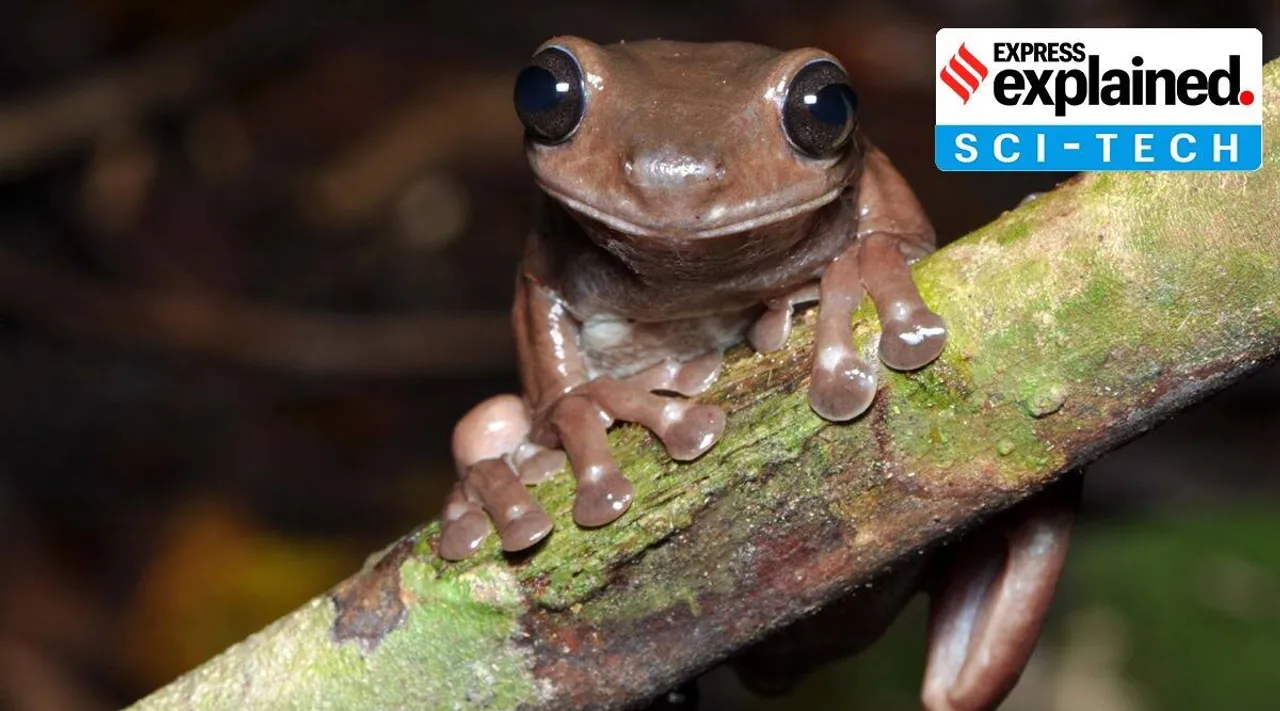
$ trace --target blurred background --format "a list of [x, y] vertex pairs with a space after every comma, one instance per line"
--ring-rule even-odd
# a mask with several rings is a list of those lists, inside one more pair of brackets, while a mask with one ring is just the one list
[[[865, 3], [782, 0], [442, 3], [425, 0], [189, 0], [4, 0], [0, 14], [0, 710], [97, 711], [126, 705], [342, 579], [379, 546], [435, 515], [453, 476], [447, 446], [452, 422], [481, 397], [517, 388], [506, 318], [532, 197], [509, 90], [523, 59], [549, 35], [574, 32], [595, 39], [742, 39], [785, 47], [819, 45], [842, 57], [860, 90], [862, 125], [906, 173], [947, 242], [1066, 177], [1060, 174], [942, 174], [932, 166], [933, 34], [942, 26], [1244, 26], [1263, 29], [1266, 58], [1280, 55], [1280, 7], [1268, 0], [1204, 2], [1147, 0], [883, 0]], [[1274, 709], [1280, 696], [1280, 472], [1280, 370], [1272, 368], [1098, 463], [1089, 480], [1084, 521], [1046, 638], [1007, 709]], [[704, 709], [911, 709], [923, 666], [923, 617], [917, 604], [871, 654], [818, 672], [790, 697], [749, 700], [722, 671], [704, 678]]]

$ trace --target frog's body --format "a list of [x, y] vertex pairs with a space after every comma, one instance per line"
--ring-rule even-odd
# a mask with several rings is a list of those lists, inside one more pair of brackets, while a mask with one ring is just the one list
[[462, 479], [446, 506], [439, 550], [445, 558], [462, 558], [477, 548], [496, 523], [506, 550], [526, 549], [549, 533], [553, 522], [524, 486], [559, 470], [567, 453], [578, 482], [573, 517], [582, 526], [606, 525], [627, 511], [635, 492], [609, 452], [606, 430], [615, 421], [637, 422], [654, 432], [676, 460], [695, 459], [716, 444], [726, 423], [719, 408], [670, 395], [696, 396], [714, 382], [724, 348], [745, 340], [762, 353], [784, 346], [796, 304], [819, 303], [809, 397], [814, 411], [829, 420], [848, 421], [866, 410], [875, 395], [875, 371], [852, 350], [851, 315], [866, 293], [871, 295], [881, 319], [880, 359], [891, 368], [910, 371], [932, 362], [945, 346], [946, 324], [923, 303], [907, 265], [934, 250], [934, 231], [915, 197], [889, 160], [858, 131], [855, 94], [843, 69], [831, 55], [811, 48], [786, 52], [744, 43], [697, 44], [657, 41], [601, 46], [569, 36], [544, 43], [516, 82], [516, 108], [527, 129], [526, 153], [542, 195], [539, 216], [519, 271], [513, 315], [524, 397], [500, 396], [479, 405], [455, 428], [454, 451]]

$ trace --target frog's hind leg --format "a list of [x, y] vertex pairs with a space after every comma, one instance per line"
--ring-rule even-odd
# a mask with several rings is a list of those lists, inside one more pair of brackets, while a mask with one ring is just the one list
[[454, 430], [453, 453], [461, 479], [447, 498], [441, 520], [440, 556], [449, 560], [459, 560], [472, 554], [490, 533], [490, 519], [498, 529], [505, 551], [517, 551], [530, 547], [546, 536], [552, 529], [552, 521], [528, 490], [515, 467], [549, 468], [555, 464], [554, 451], [531, 446], [528, 441], [531, 424], [525, 404], [515, 395], [499, 395], [479, 404], [460, 420]]
[[488, 536], [491, 530], [490, 522], [476, 493], [461, 481], [455, 485], [446, 499], [441, 516], [441, 534], [437, 552], [443, 559], [455, 561], [467, 558], [479, 547]]
[[894, 370], [913, 370], [924, 366], [936, 359], [945, 345], [947, 332], [944, 320], [928, 308], [920, 295], [899, 244], [900, 240], [892, 235], [874, 232], [863, 239], [860, 259], [862, 280], [875, 304], [883, 329], [879, 349], [881, 361]]
[[932, 595], [928, 658], [922, 696], [926, 711], [980, 711], [995, 708], [1016, 684], [1033, 650], [1067, 556], [1072, 528], [1080, 495], [1079, 476], [1075, 476], [1007, 514], [1005, 520], [983, 528], [974, 538], [963, 542], [960, 556]]

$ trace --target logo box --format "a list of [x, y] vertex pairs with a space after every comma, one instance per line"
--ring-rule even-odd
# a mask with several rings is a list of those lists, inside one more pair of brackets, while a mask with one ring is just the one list
[[1262, 156], [1262, 36], [1257, 29], [995, 28], [945, 29], [937, 32], [935, 50], [935, 164], [943, 171], [1251, 171], [1260, 167]]

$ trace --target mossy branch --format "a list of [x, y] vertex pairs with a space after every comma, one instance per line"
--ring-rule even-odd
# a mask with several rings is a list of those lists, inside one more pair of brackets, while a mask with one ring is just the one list
[[[473, 561], [448, 565], [431, 553], [438, 529], [433, 523], [389, 548], [376, 564], [135, 705], [136, 711], [615, 708], [651, 695], [870, 580], [891, 564], [1014, 502], [1272, 359], [1280, 348], [1280, 63], [1265, 68], [1265, 164], [1257, 173], [1087, 174], [1008, 214], [917, 265], [923, 295], [949, 321], [952, 339], [939, 362], [914, 374], [884, 373], [873, 411], [849, 425], [831, 425], [810, 412], [805, 396], [813, 312], [803, 315], [786, 351], [769, 357], [734, 351], [713, 398], [731, 413], [726, 439], [696, 464], [673, 465], [643, 431], [625, 427], [612, 437], [625, 472], [638, 484], [638, 499], [624, 519], [604, 529], [583, 531], [570, 524], [571, 483], [566, 475], [537, 489], [559, 526], [544, 546], [528, 557], [505, 559], [492, 541]], [[856, 315], [855, 340], [872, 363], [877, 325], [869, 306]]]

